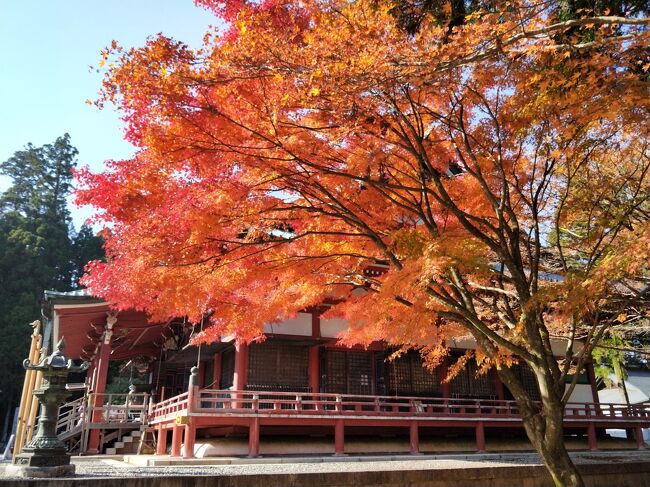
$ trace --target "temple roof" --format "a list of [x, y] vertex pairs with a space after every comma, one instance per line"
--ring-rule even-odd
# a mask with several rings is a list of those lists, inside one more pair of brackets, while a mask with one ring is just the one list
[[67, 292], [45, 291], [44, 314], [50, 318], [52, 329], [52, 338], [55, 342], [64, 336], [67, 344], [66, 355], [73, 359], [90, 360], [96, 352], [104, 333], [109, 314], [117, 316], [117, 320], [112, 330], [111, 343], [111, 360], [124, 360], [142, 356], [149, 357], [159, 357], [161, 348], [172, 333], [169, 329], [169, 322], [163, 323], [150, 322], [145, 312], [132, 310], [115, 312], [106, 301], [91, 295], [85, 290]]

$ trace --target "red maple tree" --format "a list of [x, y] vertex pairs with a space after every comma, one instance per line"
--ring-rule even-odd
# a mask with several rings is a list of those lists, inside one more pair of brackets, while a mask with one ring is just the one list
[[[650, 200], [648, 138], [647, 18], [585, 11], [567, 18], [561, 4], [518, 1], [478, 4], [459, 21], [450, 3], [426, 10], [399, 9], [400, 2], [327, 0], [316, 2], [219, 3], [203, 0], [230, 21], [228, 34], [210, 33], [199, 51], [160, 35], [141, 48], [124, 52], [116, 44], [102, 55], [117, 58], [107, 73], [99, 105], [111, 101], [122, 111], [129, 140], [141, 148], [133, 159], [109, 162], [105, 173], [79, 172], [78, 202], [94, 205], [98, 221], [104, 222], [108, 262], [91, 264], [85, 284], [118, 307], [147, 310], [156, 320], [180, 315], [196, 321], [211, 309], [211, 325], [199, 338], [207, 342], [230, 332], [247, 341], [260, 335], [263, 325], [327, 300], [338, 303], [330, 312], [351, 322], [346, 341], [362, 343], [377, 339], [422, 350], [431, 365], [445, 355], [445, 339], [468, 334], [478, 343], [475, 358], [484, 370], [494, 367], [519, 404], [527, 434], [558, 485], [583, 485], [561, 441], [563, 410], [574, 384], [564, 387], [612, 322], [635, 318], [612, 311], [614, 296], [620, 306], [624, 286], [638, 293], [635, 283], [647, 278], [650, 243]], [[533, 401], [509, 366], [516, 356], [528, 363], [538, 382], [542, 402]], [[369, 278], [363, 271], [376, 262], [387, 263], [386, 274]], [[551, 343], [554, 336], [566, 339], [561, 358]]]

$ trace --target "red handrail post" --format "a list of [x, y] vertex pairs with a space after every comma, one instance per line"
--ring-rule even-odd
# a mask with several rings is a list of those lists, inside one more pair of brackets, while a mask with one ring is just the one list
[[192, 367], [190, 371], [190, 376], [188, 389], [187, 408], [188, 415], [194, 412], [198, 405], [198, 398], [200, 394], [198, 383], [198, 375], [199, 371], [198, 367]]
[[419, 434], [418, 425], [417, 421], [412, 421], [409, 426], [410, 446], [410, 453], [413, 455], [420, 455], [419, 446]]
[[484, 423], [481, 421], [479, 421], [475, 428], [476, 444], [478, 453], [482, 453], [486, 451], [485, 446], [485, 438]]
[[200, 395], [199, 384], [199, 371], [198, 367], [192, 367], [190, 371], [190, 375], [187, 400], [187, 422], [184, 426], [184, 438], [182, 454], [183, 458], [193, 458], [196, 435], [196, 427], [192, 415], [196, 410], [198, 406], [198, 399]]
[[344, 424], [343, 419], [337, 419], [335, 423], [335, 456], [341, 456], [345, 455], [344, 448]]

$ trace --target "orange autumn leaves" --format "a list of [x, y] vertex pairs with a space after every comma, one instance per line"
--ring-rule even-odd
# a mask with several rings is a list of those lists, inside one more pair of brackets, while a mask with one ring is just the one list
[[[530, 342], [519, 324], [523, 310], [536, 305], [550, 327], [561, 332], [588, 299], [606, 294], [611, 281], [647, 270], [647, 256], [637, 250], [648, 240], [647, 126], [647, 81], [628, 67], [648, 36], [644, 26], [629, 25], [625, 41], [596, 29], [594, 48], [577, 48], [560, 38], [554, 13], [524, 1], [498, 4], [495, 11], [478, 11], [451, 35], [429, 18], [414, 35], [402, 30], [387, 3], [374, 1], [346, 2], [332, 0], [310, 3], [268, 2], [265, 7], [238, 5], [228, 35], [209, 35], [199, 52], [161, 35], [129, 53], [113, 49], [114, 67], [108, 70], [100, 103], [114, 102], [124, 115], [127, 137], [141, 149], [132, 160], [112, 162], [103, 175], [80, 171], [78, 201], [96, 206], [99, 220], [107, 224], [107, 264], [94, 263], [85, 281], [92, 291], [122, 307], [144, 309], [157, 319], [183, 315], [196, 322], [209, 311], [211, 324], [200, 339], [208, 341], [228, 332], [248, 340], [260, 334], [263, 325], [325, 302], [333, 304], [330, 314], [348, 318], [352, 324], [349, 340], [385, 339], [396, 344], [429, 345], [466, 333], [491, 340], [503, 354], [518, 352]], [[378, 261], [389, 265], [385, 275], [370, 277], [363, 271]], [[552, 273], [570, 275], [575, 294], [565, 282], [543, 278]]]

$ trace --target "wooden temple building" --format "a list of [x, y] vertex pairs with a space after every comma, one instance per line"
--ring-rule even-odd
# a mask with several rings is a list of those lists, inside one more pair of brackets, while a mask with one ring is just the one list
[[[238, 437], [247, 442], [247, 455], [257, 457], [266, 438], [282, 435], [299, 438], [320, 437], [331, 446], [331, 453], [339, 455], [346, 453], [346, 439], [353, 435], [401, 436], [412, 454], [420, 452], [421, 438], [462, 434], [471, 439], [476, 451], [485, 451], [486, 432], [523, 433], [521, 419], [512, 396], [493, 371], [477, 376], [474, 362], [449, 382], [444, 382], [448, 362], [431, 371], [424, 367], [418, 352], [407, 353], [394, 360], [387, 360], [390, 351], [379, 341], [367, 349], [342, 347], [336, 337], [347, 325], [339, 319], [323, 319], [321, 309], [300, 313], [294, 318], [265, 326], [266, 340], [246, 345], [225, 337], [218, 343], [196, 347], [189, 343], [196, 328], [180, 319], [162, 323], [150, 323], [144, 313], [133, 311], [112, 313], [106, 302], [80, 292], [64, 293], [46, 292], [44, 307], [44, 343], [53, 342], [64, 336], [67, 343], [65, 352], [70, 358], [91, 362], [85, 379], [81, 377], [75, 398], [60, 409], [59, 433], [78, 454], [116, 453], [134, 436], [150, 435], [150, 445], [157, 455], [192, 457], [197, 454], [199, 444], [209, 438]], [[565, 418], [566, 433], [584, 437], [589, 448], [597, 448], [598, 431], [608, 428], [623, 428], [634, 431], [639, 449], [644, 446], [641, 429], [650, 426], [650, 405], [599, 404], [592, 364], [588, 364], [574, 391]], [[148, 379], [122, 395], [106, 393], [109, 363], [129, 361]], [[538, 394], [533, 376], [522, 364], [514, 367], [531, 394]], [[452, 354], [462, 354], [472, 343], [451, 343]], [[299, 452], [310, 453], [307, 441]]]

